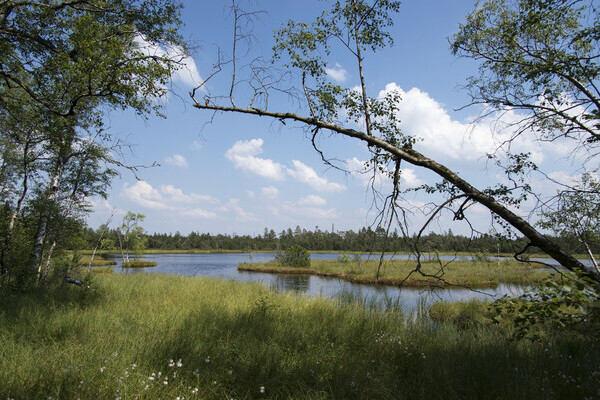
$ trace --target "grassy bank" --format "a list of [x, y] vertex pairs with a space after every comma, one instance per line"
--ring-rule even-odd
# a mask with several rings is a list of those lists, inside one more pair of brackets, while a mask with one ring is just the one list
[[[103, 255], [96, 254], [92, 262], [92, 267], [109, 266], [118, 264], [113, 260], [103, 258]], [[79, 260], [78, 265], [86, 267], [89, 265], [91, 258], [91, 254], [82, 254]]]
[[149, 275], [97, 275], [93, 284], [95, 290], [87, 293], [78, 287], [63, 288], [58, 295], [49, 293], [2, 295], [0, 313], [0, 398], [26, 399], [39, 398], [69, 399], [84, 398], [171, 399], [183, 396], [187, 399], [258, 399], [262, 398], [299, 399], [443, 399], [490, 398], [540, 399], [557, 398], [593, 398], [597, 397], [600, 356], [597, 345], [573, 336], [543, 344], [507, 340], [507, 332], [495, 326], [475, 326], [465, 331], [454, 324], [433, 324], [426, 318], [407, 319], [399, 310], [387, 311], [367, 310], [357, 304], [337, 304], [333, 300], [305, 298], [271, 292], [261, 285], [197, 278]]
[[122, 268], [144, 268], [157, 266], [157, 263], [155, 262], [139, 260], [134, 260], [132, 261], [128, 261], [122, 262]]
[[416, 265], [415, 261], [403, 260], [385, 261], [379, 271], [379, 279], [376, 274], [379, 268], [379, 262], [374, 260], [357, 262], [355, 261], [343, 262], [332, 260], [311, 260], [311, 268], [296, 268], [280, 267], [276, 262], [239, 264], [238, 269], [244, 271], [290, 274], [307, 274], [331, 277], [335, 277], [357, 283], [392, 285], [397, 285], [401, 283], [406, 287], [444, 287], [454, 285], [462, 285], [472, 287], [494, 287], [501, 283], [520, 285], [532, 285], [542, 282], [549, 277], [550, 273], [519, 262], [510, 260], [502, 261], [455, 261], [444, 265], [443, 272], [438, 261], [430, 261], [422, 262], [422, 273], [443, 277], [444, 281], [431, 277], [426, 277], [416, 273], [409, 275]]

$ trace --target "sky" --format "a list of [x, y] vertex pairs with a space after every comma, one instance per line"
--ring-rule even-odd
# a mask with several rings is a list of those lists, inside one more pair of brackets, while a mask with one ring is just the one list
[[[94, 198], [88, 224], [95, 228], [113, 216], [111, 226], [118, 226], [125, 212], [132, 211], [146, 215], [143, 225], [147, 232], [176, 233], [199, 232], [258, 235], [266, 228], [277, 231], [298, 226], [311, 230], [357, 230], [374, 222], [373, 194], [368, 190], [369, 176], [359, 173], [369, 153], [362, 143], [344, 137], [322, 135], [317, 142], [328, 157], [335, 159], [351, 173], [346, 173], [327, 167], [313, 148], [309, 137], [300, 127], [263, 118], [231, 114], [217, 114], [193, 108], [188, 92], [209, 75], [219, 49], [227, 56], [231, 54], [232, 26], [226, 0], [209, 2], [188, 0], [183, 2], [184, 36], [194, 48], [185, 68], [174, 75], [169, 95], [160, 101], [166, 118], [151, 116], [147, 120], [128, 111], [111, 113], [107, 120], [113, 135], [132, 144], [131, 151], [123, 155], [123, 160], [130, 165], [160, 165], [149, 168], [140, 168], [137, 176], [125, 170], [114, 180], [108, 199]], [[493, 132], [497, 121], [493, 119], [476, 120], [482, 110], [477, 108], [461, 109], [470, 101], [461, 86], [478, 70], [474, 60], [456, 58], [451, 54], [448, 40], [475, 5], [475, 1], [405, 0], [394, 19], [392, 47], [366, 57], [364, 65], [368, 93], [375, 98], [395, 89], [401, 93], [402, 101], [398, 114], [403, 132], [422, 138], [414, 148], [443, 163], [480, 188], [502, 179], [484, 155], [493, 150], [510, 132]], [[273, 30], [289, 19], [308, 22], [329, 5], [330, 1], [253, 0], [249, 3], [254, 9], [266, 11], [254, 27], [255, 41], [251, 51], [270, 58], [273, 42]], [[514, 144], [522, 151], [529, 151], [549, 175], [569, 180], [576, 168], [561, 144], [541, 147], [536, 142], [523, 139]], [[351, 88], [359, 84], [358, 71], [351, 59], [334, 51], [328, 65], [328, 79]], [[408, 188], [437, 181], [431, 173], [407, 165], [402, 172], [402, 186]], [[479, 230], [486, 233], [490, 230], [490, 215], [480, 208], [474, 206], [468, 214]], [[433, 228], [467, 234], [467, 223], [452, 223], [447, 214]], [[210, 80], [206, 87], [212, 93], [229, 93], [227, 76]], [[270, 110], [302, 112], [297, 106], [280, 97]], [[531, 185], [549, 194], [554, 190], [541, 176], [533, 176]], [[405, 201], [412, 206], [425, 205], [429, 199], [419, 196], [407, 196]], [[426, 218], [418, 212], [411, 216], [416, 226]], [[385, 180], [376, 179], [376, 183], [386, 187]], [[519, 118], [510, 114], [505, 118]]]

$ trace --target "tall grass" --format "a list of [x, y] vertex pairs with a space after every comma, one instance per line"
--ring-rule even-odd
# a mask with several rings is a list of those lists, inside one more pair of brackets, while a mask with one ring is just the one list
[[557, 338], [550, 343], [540, 344], [507, 340], [504, 330], [476, 324], [465, 330], [455, 324], [432, 323], [423, 312], [419, 318], [408, 318], [397, 308], [371, 309], [352, 301], [338, 301], [271, 292], [261, 285], [211, 279], [143, 274], [139, 275], [94, 275], [93, 292], [76, 287], [64, 287], [57, 291], [26, 294], [2, 294], [0, 308], [0, 398], [26, 399], [51, 397], [55, 399], [97, 398], [148, 399], [231, 399], [275, 398], [288, 399], [418, 399], [525, 398], [532, 399], [597, 397], [600, 372], [598, 345], [580, 338]]

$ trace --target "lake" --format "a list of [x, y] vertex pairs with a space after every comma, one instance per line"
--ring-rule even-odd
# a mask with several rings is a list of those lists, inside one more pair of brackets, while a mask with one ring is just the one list
[[[292, 291], [301, 295], [314, 296], [320, 295], [333, 298], [360, 299], [368, 303], [389, 304], [398, 304], [408, 311], [415, 311], [420, 304], [430, 304], [436, 301], [460, 301], [472, 299], [494, 299], [504, 295], [517, 295], [522, 293], [523, 288], [512, 285], [500, 285], [495, 288], [473, 290], [463, 289], [421, 289], [357, 284], [339, 279], [305, 275], [292, 275], [272, 274], [237, 271], [237, 265], [246, 262], [265, 262], [274, 260], [275, 253], [252, 253], [252, 260], [249, 253], [233, 253], [229, 254], [155, 254], [145, 255], [142, 259], [158, 263], [157, 267], [133, 269], [120, 269], [120, 256], [113, 255], [118, 263], [113, 270], [118, 273], [158, 273], [191, 276], [201, 276], [250, 282], [260, 282], [275, 291]], [[341, 254], [337, 253], [311, 253], [311, 259], [334, 260]], [[386, 255], [385, 259], [408, 259], [409, 255]], [[379, 254], [373, 254], [370, 259], [379, 259]], [[440, 258], [451, 260], [453, 256], [441, 256]], [[363, 260], [368, 259], [369, 254], [363, 254]]]

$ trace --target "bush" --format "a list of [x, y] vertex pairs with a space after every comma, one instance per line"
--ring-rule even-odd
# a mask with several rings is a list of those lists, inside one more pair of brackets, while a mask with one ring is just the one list
[[303, 247], [298, 245], [294, 245], [285, 250], [283, 253], [279, 252], [276, 256], [276, 261], [281, 267], [310, 268], [310, 255], [308, 251]]
[[512, 298], [506, 296], [492, 303], [492, 308], [496, 315], [493, 321], [498, 322], [505, 318], [512, 319], [515, 327], [514, 337], [519, 338], [527, 338], [533, 341], [542, 341], [549, 332], [557, 331], [574, 330], [582, 332], [588, 337], [598, 338], [598, 328], [600, 328], [600, 284], [578, 270], [573, 274], [568, 274], [562, 282], [558, 283], [551, 280], [544, 285], [527, 292], [521, 296]]
[[134, 260], [135, 261], [122, 262], [122, 268], [139, 268], [152, 267], [157, 265], [157, 263], [155, 262], [146, 261]]

